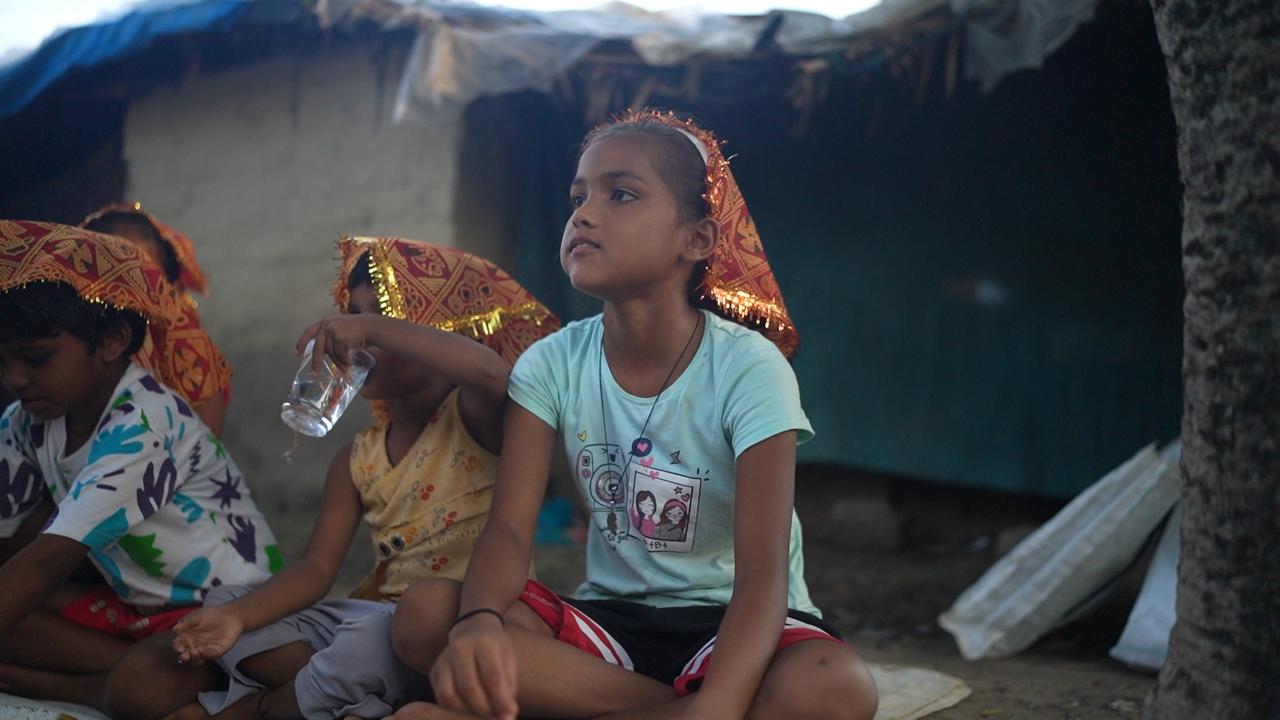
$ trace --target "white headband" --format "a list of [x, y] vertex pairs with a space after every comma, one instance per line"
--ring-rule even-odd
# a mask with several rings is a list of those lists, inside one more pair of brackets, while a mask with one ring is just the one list
[[702, 142], [695, 136], [686, 130], [676, 127], [678, 128], [673, 128], [688, 138], [692, 142], [699, 153], [704, 163], [704, 167], [707, 163], [709, 158], [709, 152]]

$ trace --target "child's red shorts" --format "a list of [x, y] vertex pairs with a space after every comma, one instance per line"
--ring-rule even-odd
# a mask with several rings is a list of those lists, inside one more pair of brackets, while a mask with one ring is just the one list
[[[542, 584], [529, 579], [520, 597], [551, 629], [558, 639], [613, 664], [672, 685], [680, 697], [695, 692], [706, 673], [726, 606], [688, 606], [660, 608], [619, 600], [586, 600], [561, 597]], [[788, 616], [775, 652], [798, 642], [810, 640], [842, 641], [838, 632], [819, 618], [797, 610], [788, 610]]]
[[135, 608], [125, 603], [108, 587], [100, 586], [88, 592], [62, 609], [61, 616], [76, 624], [130, 641], [137, 641], [169, 629], [187, 614], [201, 606], [196, 605], [162, 611], [149, 615], [144, 615]]

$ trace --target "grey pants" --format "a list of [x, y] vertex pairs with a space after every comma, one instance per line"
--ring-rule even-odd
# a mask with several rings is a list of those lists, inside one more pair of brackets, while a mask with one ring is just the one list
[[[262, 685], [242, 673], [238, 665], [247, 658], [297, 641], [307, 642], [316, 652], [295, 678], [294, 689], [300, 710], [307, 720], [327, 720], [352, 715], [364, 718], [383, 718], [408, 701], [427, 696], [429, 686], [426, 679], [411, 670], [397, 659], [391, 647], [390, 624], [395, 605], [361, 600], [344, 599], [321, 602], [267, 626], [243, 634], [233, 648], [217, 661], [230, 678], [228, 690], [201, 693], [198, 700], [209, 714], [216, 714], [247, 695], [264, 689]], [[221, 586], [209, 593], [205, 606], [223, 605], [253, 589], [245, 586]]]

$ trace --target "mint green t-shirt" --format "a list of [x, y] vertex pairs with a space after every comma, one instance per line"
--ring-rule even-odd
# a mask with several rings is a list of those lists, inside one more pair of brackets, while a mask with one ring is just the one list
[[[736, 460], [746, 449], [779, 433], [795, 430], [800, 443], [814, 435], [801, 406], [795, 374], [778, 349], [759, 333], [704, 311], [705, 325], [702, 341], [688, 367], [657, 399], [633, 396], [618, 386], [602, 356], [602, 315], [577, 321], [531, 346], [518, 360], [510, 376], [509, 397], [562, 434], [566, 455], [593, 520], [587, 543], [587, 579], [575, 595], [590, 599], [624, 599], [656, 606], [727, 604], [732, 596], [735, 567], [733, 537]], [[789, 607], [818, 615], [804, 581], [800, 525], [793, 509], [789, 559]]]

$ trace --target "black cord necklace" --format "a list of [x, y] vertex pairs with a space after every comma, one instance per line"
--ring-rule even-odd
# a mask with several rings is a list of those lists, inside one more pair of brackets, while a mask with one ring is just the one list
[[[702, 311], [698, 311], [697, 321], [684, 346], [671, 367], [658, 392], [650, 406], [648, 413], [637, 438], [632, 444], [620, 473], [620, 481], [624, 488], [626, 483], [626, 473], [637, 451], [637, 444], [645, 440], [645, 433], [658, 402], [702, 326], [704, 317]], [[605, 444], [606, 449], [610, 446], [607, 416], [603, 386], [603, 360], [605, 355], [604, 334], [602, 329], [601, 349], [598, 361], [598, 387]], [[624, 493], [621, 498], [626, 498]]]

